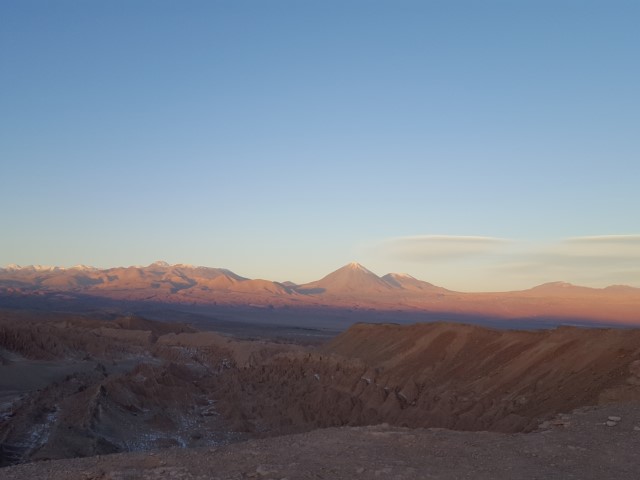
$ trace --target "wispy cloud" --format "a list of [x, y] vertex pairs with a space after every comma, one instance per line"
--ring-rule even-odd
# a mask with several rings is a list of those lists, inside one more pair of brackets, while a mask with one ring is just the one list
[[452, 287], [462, 272], [469, 281], [482, 282], [481, 287], [492, 285], [518, 286], [524, 288], [549, 281], [561, 280], [592, 286], [603, 286], [618, 283], [640, 286], [640, 234], [571, 237], [540, 241], [528, 241], [486, 236], [425, 235], [391, 238], [378, 243], [375, 249], [376, 256], [392, 265], [399, 260], [412, 265], [407, 269], [419, 275], [420, 270], [425, 271], [429, 281], [438, 282], [438, 275]]
[[509, 243], [510, 240], [501, 238], [484, 236], [425, 235], [416, 236], [399, 237], [386, 240], [380, 243], [378, 247], [382, 253], [390, 257], [406, 261], [431, 261], [441, 259], [450, 260], [456, 258], [491, 254], [499, 250], [500, 246]]
[[602, 285], [617, 283], [637, 284], [640, 280], [640, 235], [603, 235], [599, 236], [587, 236], [566, 238], [540, 245], [534, 245], [531, 249], [523, 250], [517, 259], [531, 263], [531, 271], [535, 271], [545, 274], [547, 278], [572, 281], [585, 284]]
[[608, 259], [612, 258], [627, 259], [640, 259], [640, 235], [604, 235], [600, 236], [593, 236], [573, 237], [562, 240], [552, 245], [548, 248], [546, 253], [558, 256], [598, 258]]

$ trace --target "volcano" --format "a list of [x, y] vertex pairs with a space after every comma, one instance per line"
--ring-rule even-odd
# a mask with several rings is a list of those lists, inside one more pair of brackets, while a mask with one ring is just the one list
[[327, 275], [320, 280], [303, 285], [297, 289], [301, 292], [337, 294], [360, 294], [387, 293], [395, 289], [394, 287], [372, 272], [357, 262], [352, 262]]

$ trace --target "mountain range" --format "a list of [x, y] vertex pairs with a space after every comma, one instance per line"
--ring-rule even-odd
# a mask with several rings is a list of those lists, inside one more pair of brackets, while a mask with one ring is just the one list
[[611, 322], [626, 324], [640, 324], [640, 288], [617, 285], [599, 289], [577, 286], [562, 282], [549, 283], [521, 291], [481, 293], [464, 293], [445, 289], [406, 274], [394, 273], [379, 276], [358, 263], [352, 262], [316, 281], [300, 285], [294, 283], [245, 278], [227, 269], [178, 264], [174, 265], [159, 261], [145, 267], [139, 266], [102, 269], [81, 265], [69, 268], [38, 266], [21, 267], [13, 264], [0, 269], [0, 297], [56, 296], [71, 299], [78, 297], [130, 301], [144, 301], [177, 305], [210, 305], [249, 306], [276, 308], [339, 308], [392, 311], [403, 311], [486, 316], [502, 319], [533, 318], [559, 318]]

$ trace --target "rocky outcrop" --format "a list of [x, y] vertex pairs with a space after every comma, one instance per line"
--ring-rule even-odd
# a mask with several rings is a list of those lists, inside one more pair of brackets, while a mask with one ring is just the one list
[[216, 383], [220, 411], [237, 427], [254, 432], [288, 433], [329, 426], [387, 423], [407, 427], [441, 427], [462, 430], [489, 430], [505, 432], [531, 431], [547, 417], [582, 406], [621, 400], [640, 400], [640, 387], [636, 383], [636, 363], [640, 358], [640, 332], [619, 330], [591, 330], [568, 328], [536, 332], [490, 330], [472, 326], [445, 324], [424, 324], [404, 327], [393, 325], [357, 325], [338, 337], [320, 352], [279, 354], [271, 357], [260, 365], [223, 372]]
[[319, 428], [387, 424], [398, 427], [529, 432], [546, 419], [554, 426], [567, 426], [571, 421], [555, 415], [587, 405], [640, 400], [640, 331], [566, 328], [544, 331], [502, 331], [457, 324], [377, 325], [356, 325], [320, 349], [258, 341], [239, 341], [210, 332], [187, 332], [143, 321], [123, 322], [93, 318], [69, 319], [54, 318], [0, 322], [0, 346], [13, 355], [11, 364], [4, 366], [3, 383], [14, 372], [30, 372], [44, 382], [25, 386], [15, 378], [14, 395], [0, 410], [0, 439], [3, 465], [38, 459], [59, 458], [177, 446], [187, 447], [208, 446], [249, 438], [303, 432]]

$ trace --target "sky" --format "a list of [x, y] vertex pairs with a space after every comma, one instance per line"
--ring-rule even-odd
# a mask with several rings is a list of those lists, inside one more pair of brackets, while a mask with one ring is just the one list
[[468, 291], [513, 290], [558, 280], [598, 287], [614, 284], [640, 285], [640, 3], [636, 1], [541, 0], [431, 1], [132, 0], [88, 1], [3, 0], [0, 4], [0, 264], [90, 265], [105, 267], [149, 264], [155, 260], [228, 268], [243, 276], [301, 283], [314, 280], [353, 260], [377, 273], [402, 272], [448, 288]]

